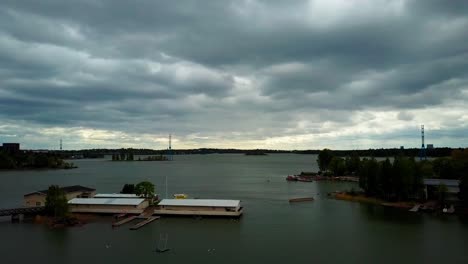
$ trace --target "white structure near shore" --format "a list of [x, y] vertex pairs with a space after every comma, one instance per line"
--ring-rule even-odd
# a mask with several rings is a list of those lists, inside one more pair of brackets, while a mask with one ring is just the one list
[[228, 200], [206, 199], [163, 199], [158, 205], [154, 212], [155, 214], [162, 215], [184, 215], [207, 216], [219, 216], [238, 217], [242, 215], [242, 208], [240, 205], [240, 200]]
[[71, 213], [99, 213], [118, 214], [122, 213], [137, 214], [141, 214], [149, 205], [148, 201], [144, 199], [140, 198], [74, 198], [68, 202]]
[[97, 193], [99, 194], [95, 194], [93, 198], [141, 198], [141, 197], [135, 194], [129, 194], [113, 193], [107, 194], [109, 193]]

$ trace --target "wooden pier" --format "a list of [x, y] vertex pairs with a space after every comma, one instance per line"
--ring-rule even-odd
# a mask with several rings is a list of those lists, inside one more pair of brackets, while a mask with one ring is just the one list
[[303, 198], [295, 198], [289, 199], [289, 201], [290, 203], [295, 202], [303, 202], [310, 201], [314, 201], [314, 198], [312, 197], [305, 197]]
[[117, 227], [127, 223], [137, 218], [137, 216], [132, 216], [125, 218], [112, 224], [113, 227]]
[[154, 216], [156, 217], [149, 217], [142, 221], [138, 223], [131, 227], [130, 226], [130, 230], [136, 230], [160, 218], [159, 216]]

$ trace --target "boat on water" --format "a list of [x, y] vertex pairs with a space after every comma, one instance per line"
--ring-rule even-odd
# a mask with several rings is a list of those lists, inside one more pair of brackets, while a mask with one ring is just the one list
[[179, 194], [175, 194], [173, 195], [175, 199], [187, 199], [188, 197], [188, 195], [186, 194], [181, 193]]
[[297, 175], [288, 175], [286, 178], [287, 181], [294, 181], [307, 182], [311, 182], [314, 180], [310, 177], [303, 176]]
[[306, 177], [298, 177], [297, 181], [306, 182], [311, 182], [314, 180], [312, 178]]
[[293, 175], [288, 175], [286, 178], [287, 181], [297, 181], [297, 176]]

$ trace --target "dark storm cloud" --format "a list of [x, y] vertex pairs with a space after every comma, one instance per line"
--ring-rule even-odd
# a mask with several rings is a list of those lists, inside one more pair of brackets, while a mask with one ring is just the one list
[[[420, 121], [431, 108], [449, 109], [452, 104], [458, 109], [464, 109], [468, 95], [468, 1], [340, 1], [201, 1], [105, 0], [60, 1], [56, 0], [26, 1], [3, 0], [0, 7], [0, 118], [6, 122], [24, 121], [39, 126], [87, 127], [105, 130], [143, 133], [176, 131], [184, 137], [197, 138], [203, 143], [209, 139], [190, 135], [204, 132], [214, 140], [224, 133], [235, 139], [265, 140], [276, 137], [326, 133], [334, 130], [338, 124], [357, 128], [364, 122], [355, 116], [373, 118], [363, 112], [391, 112], [397, 122]], [[465, 113], [453, 111], [451, 117], [465, 120]]]

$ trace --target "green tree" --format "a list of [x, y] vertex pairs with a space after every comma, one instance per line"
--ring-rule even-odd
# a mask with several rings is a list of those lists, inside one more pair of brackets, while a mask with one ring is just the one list
[[49, 163], [49, 158], [44, 154], [39, 154], [35, 156], [34, 163], [34, 167], [37, 168], [44, 168], [48, 167]]
[[321, 171], [326, 171], [329, 169], [329, 165], [331, 161], [334, 156], [333, 152], [329, 149], [323, 149], [323, 150], [319, 152], [317, 162]]
[[459, 184], [459, 195], [461, 200], [464, 204], [468, 206], [468, 174], [467, 174], [461, 178]]
[[380, 166], [381, 168], [381, 175], [380, 179], [381, 191], [382, 191], [381, 196], [385, 199], [389, 200], [390, 199], [394, 196], [395, 190], [394, 192], [393, 181], [393, 169], [392, 164], [388, 158], [386, 158], [386, 160], [381, 162]]
[[57, 185], [51, 185], [48, 189], [45, 205], [45, 210], [48, 215], [56, 217], [64, 217], [68, 215], [68, 202], [66, 198], [65, 194], [61, 188]]
[[330, 160], [329, 168], [331, 172], [332, 172], [334, 176], [341, 176], [345, 174], [346, 168], [344, 159], [343, 159], [339, 157], [333, 157], [331, 161]]
[[434, 176], [434, 170], [432, 161], [424, 160], [417, 163], [417, 174], [422, 178], [433, 178]]
[[441, 205], [445, 205], [448, 189], [446, 185], [444, 184], [440, 184], [438, 187], [437, 193], [438, 193], [439, 202]]
[[141, 195], [146, 198], [153, 198], [155, 193], [155, 188], [154, 184], [148, 181], [144, 181], [139, 183], [135, 186], [135, 191], [137, 195]]
[[134, 184], [125, 184], [122, 189], [120, 193], [125, 194], [134, 194], [136, 193], [135, 186]]
[[16, 166], [14, 161], [10, 156], [5, 153], [0, 152], [0, 169], [14, 169]]
[[351, 156], [346, 157], [345, 163], [346, 167], [346, 170], [349, 175], [353, 175], [357, 173], [359, 169], [360, 163], [360, 158], [356, 152], [352, 152]]
[[359, 184], [361, 188], [365, 191], [366, 195], [371, 196], [376, 196], [379, 192], [379, 183], [378, 181], [380, 177], [380, 167], [378, 162], [373, 158], [371, 159], [365, 159], [361, 162], [361, 166], [358, 173], [359, 177]]
[[437, 178], [448, 179], [453, 179], [453, 176], [455, 172], [453, 159], [449, 158], [437, 158], [432, 162], [433, 168], [434, 173]]

